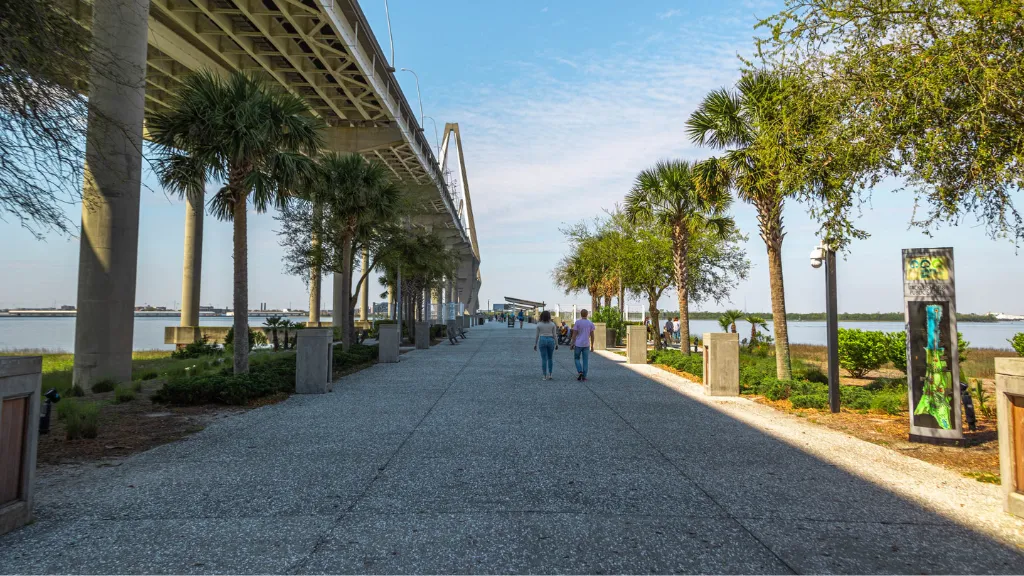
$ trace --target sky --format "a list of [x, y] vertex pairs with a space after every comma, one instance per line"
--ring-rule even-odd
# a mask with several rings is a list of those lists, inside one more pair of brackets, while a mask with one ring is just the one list
[[[590, 305], [587, 294], [566, 295], [551, 282], [551, 271], [567, 250], [560, 227], [597, 216], [622, 201], [637, 172], [664, 158], [702, 159], [712, 154], [691, 144], [685, 134], [685, 121], [709, 90], [732, 85], [738, 77], [739, 56], [751, 54], [756, 21], [778, 10], [779, 2], [755, 0], [709, 2], [637, 0], [626, 2], [610, 0], [483, 2], [476, 0], [389, 0], [396, 68], [409, 67], [419, 74], [424, 112], [442, 129], [446, 121], [460, 123], [482, 263], [481, 305], [502, 302], [505, 296], [548, 302], [548, 306]], [[959, 311], [1024, 313], [1020, 287], [1024, 284], [1024, 261], [1011, 241], [991, 239], [979, 223], [969, 218], [958, 226], [937, 228], [929, 235], [908, 226], [914, 214], [914, 197], [906, 192], [893, 192], [896, 182], [875, 189], [859, 215], [859, 226], [872, 236], [854, 244], [838, 265], [840, 312], [901, 311], [902, 307], [900, 248], [953, 246]], [[9, 219], [0, 223], [0, 308], [74, 304], [77, 287], [78, 239], [51, 235], [41, 242]], [[180, 304], [184, 205], [163, 192], [147, 172], [141, 210], [137, 303], [171, 307]], [[267, 303], [270, 308], [305, 307], [309, 298], [302, 280], [285, 274], [272, 213], [249, 216], [250, 304]], [[824, 275], [808, 263], [818, 227], [800, 204], [786, 206], [783, 260], [788, 311], [808, 312], [824, 310]], [[730, 301], [702, 303], [697, 309], [771, 310], [766, 256], [752, 207], [737, 202], [732, 209], [739, 227], [748, 237], [745, 248], [752, 265], [749, 277], [733, 291]], [[231, 302], [231, 224], [206, 217], [201, 303], [227, 307]], [[385, 53], [390, 53], [383, 0], [360, 2]], [[417, 109], [415, 81], [411, 73], [397, 72], [412, 109]], [[667, 292], [659, 306], [674, 310], [675, 293]], [[80, 206], [67, 207], [71, 220], [80, 221]], [[381, 300], [375, 285], [371, 300]]]

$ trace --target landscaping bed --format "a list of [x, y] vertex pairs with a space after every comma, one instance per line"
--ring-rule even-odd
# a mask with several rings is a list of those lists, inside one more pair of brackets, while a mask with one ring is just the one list
[[[53, 387], [61, 393], [62, 400], [54, 406], [49, 434], [40, 435], [38, 458], [41, 467], [67, 463], [91, 462], [122, 458], [197, 432], [216, 419], [284, 400], [295, 390], [295, 351], [255, 350], [250, 357], [250, 374], [233, 376], [230, 356], [212, 348], [193, 358], [173, 358], [170, 351], [141, 351], [133, 354], [133, 381], [124, 383], [102, 382], [77, 397], [71, 385], [73, 358], [71, 354], [36, 351], [3, 352], [4, 355], [43, 355], [43, 392]], [[377, 357], [377, 347], [354, 344], [347, 353], [335, 347], [332, 377], [337, 378], [373, 365]]]
[[[841, 378], [841, 413], [833, 414], [829, 411], [827, 380], [816, 356], [800, 359], [795, 352], [792, 361], [793, 380], [781, 381], [776, 378], [775, 358], [769, 355], [750, 354], [745, 352], [740, 355], [740, 393], [755, 401], [803, 418], [813, 423], [843, 431], [861, 439], [891, 448], [912, 457], [949, 468], [983, 482], [998, 482], [999, 474], [998, 449], [994, 408], [991, 399], [980, 401], [974, 393], [977, 422], [977, 431], [969, 431], [965, 422], [963, 428], [968, 444], [966, 448], [935, 446], [908, 442], [909, 418], [905, 376], [898, 370], [888, 369], [873, 378]], [[651, 350], [648, 355], [649, 363], [696, 383], [702, 382], [703, 367], [701, 354], [685, 355], [676, 350]], [[805, 357], [807, 350], [800, 350], [800, 355]]]

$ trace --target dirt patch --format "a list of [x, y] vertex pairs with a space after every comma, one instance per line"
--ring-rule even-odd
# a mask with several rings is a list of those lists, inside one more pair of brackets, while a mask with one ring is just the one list
[[66, 440], [65, 427], [53, 411], [50, 433], [39, 437], [37, 462], [41, 468], [69, 463], [80, 463], [122, 458], [167, 443], [172, 442], [203, 429], [212, 421], [244, 411], [249, 408], [220, 406], [174, 407], [153, 403], [148, 396], [163, 384], [157, 380], [144, 382], [142, 391], [137, 393], [134, 400], [122, 403], [114, 403], [112, 392], [100, 394], [90, 394], [83, 400], [100, 404], [98, 435], [95, 439]]
[[911, 457], [947, 468], [982, 481], [999, 480], [999, 461], [996, 422], [979, 416], [976, 431], [971, 433], [964, 424], [964, 434], [968, 447], [952, 447], [913, 443], [908, 440], [909, 431], [908, 414], [895, 416], [883, 414], [869, 413], [864, 414], [846, 410], [834, 415], [830, 412], [810, 409], [793, 409], [786, 400], [771, 401], [759, 396], [751, 396], [755, 401], [804, 418], [809, 422], [845, 432], [860, 439], [890, 448]]
[[692, 374], [678, 370], [669, 366], [661, 364], [654, 364], [654, 366], [658, 368], [695, 383], [704, 385], [702, 378]]
[[[860, 439], [892, 449], [911, 457], [950, 469], [982, 482], [999, 483], [999, 461], [996, 422], [995, 418], [987, 418], [978, 410], [975, 432], [969, 431], [965, 421], [963, 428], [967, 447], [938, 446], [909, 442], [909, 414], [893, 415], [871, 412], [852, 411], [844, 408], [840, 413], [811, 409], [794, 409], [789, 400], [772, 401], [761, 396], [744, 395], [744, 397], [784, 412], [804, 418], [809, 422], [847, 433]], [[654, 364], [657, 368], [701, 385], [702, 379], [694, 375], [674, 369], [666, 365]], [[866, 379], [840, 378], [843, 384], [862, 385], [871, 381]]]

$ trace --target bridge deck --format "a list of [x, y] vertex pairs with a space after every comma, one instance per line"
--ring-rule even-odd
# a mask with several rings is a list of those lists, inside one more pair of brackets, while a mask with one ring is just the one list
[[[0, 572], [205, 572], [804, 572], [1008, 572], [1024, 566], [1018, 551], [951, 521], [953, 513], [1010, 533], [1022, 525], [998, 515], [996, 490], [901, 455], [742, 401], [712, 402], [681, 392], [609, 359], [593, 356], [589, 383], [574, 381], [569, 350], [556, 351], [556, 381], [541, 382], [530, 330], [493, 324], [473, 329], [463, 344], [410, 353], [398, 365], [379, 365], [341, 380], [331, 395], [299, 397], [223, 420], [186, 440], [134, 456], [118, 466], [86, 470], [75, 477], [44, 475], [38, 498], [38, 522], [0, 539]], [[896, 494], [905, 485], [931, 497], [945, 517]], [[861, 478], [873, 476], [888, 479], [889, 490]], [[844, 469], [857, 463], [866, 471], [855, 476]]]

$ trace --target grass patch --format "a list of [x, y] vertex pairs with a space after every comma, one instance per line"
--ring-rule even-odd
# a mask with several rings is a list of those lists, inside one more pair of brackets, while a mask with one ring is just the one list
[[67, 399], [55, 405], [58, 418], [64, 422], [67, 440], [72, 440], [80, 438], [92, 439], [98, 436], [99, 404], [94, 402], [87, 402], [71, 399]]
[[130, 387], [117, 386], [114, 390], [115, 401], [118, 403], [122, 403], [129, 402], [135, 399], [136, 395], [136, 391]]

